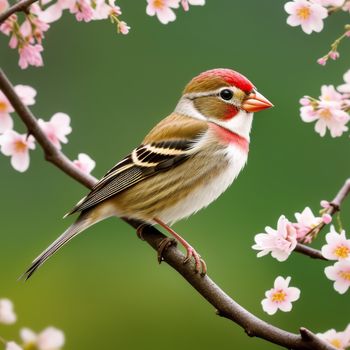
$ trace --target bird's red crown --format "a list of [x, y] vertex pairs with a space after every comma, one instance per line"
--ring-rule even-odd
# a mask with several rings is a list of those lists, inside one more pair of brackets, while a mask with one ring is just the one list
[[191, 81], [191, 83], [200, 83], [207, 80], [215, 79], [219, 78], [226, 82], [227, 84], [232, 85], [240, 89], [245, 92], [249, 93], [253, 90], [254, 86], [246, 77], [239, 73], [233, 70], [229, 69], [221, 68], [217, 68], [219, 69], [214, 69], [206, 71], [200, 74]]

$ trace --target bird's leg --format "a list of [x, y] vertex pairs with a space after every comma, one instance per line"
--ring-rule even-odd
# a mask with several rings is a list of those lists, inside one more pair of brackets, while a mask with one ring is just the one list
[[[154, 221], [164, 228], [166, 230], [181, 243], [186, 250], [186, 257], [183, 263], [187, 263], [193, 256], [195, 263], [195, 268], [196, 272], [202, 271], [201, 272], [202, 275], [205, 275], [207, 271], [206, 263], [205, 262], [192, 246], [184, 239], [171, 228], [163, 222], [158, 218], [154, 218]], [[163, 248], [162, 252], [165, 249]]]

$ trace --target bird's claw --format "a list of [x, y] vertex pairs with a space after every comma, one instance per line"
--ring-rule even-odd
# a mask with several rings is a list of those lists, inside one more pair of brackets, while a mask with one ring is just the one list
[[165, 237], [167, 238], [162, 239], [158, 246], [157, 251], [157, 257], [159, 264], [164, 260], [163, 255], [164, 253], [170, 246], [175, 245], [176, 247], [177, 243], [176, 240], [173, 238]]
[[142, 223], [142, 224], [139, 225], [136, 230], [137, 237], [143, 241], [145, 240], [143, 236], [143, 232], [144, 228], [148, 225]]
[[183, 262], [185, 264], [193, 257], [195, 264], [195, 270], [198, 274], [199, 271], [201, 275], [204, 276], [205, 276], [207, 272], [207, 267], [205, 262], [201, 257], [196, 251], [193, 247], [189, 246], [187, 247], [186, 248], [186, 257]]

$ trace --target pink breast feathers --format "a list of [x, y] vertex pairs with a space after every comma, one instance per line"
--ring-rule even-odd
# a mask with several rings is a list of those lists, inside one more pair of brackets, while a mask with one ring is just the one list
[[218, 138], [221, 143], [228, 144], [234, 144], [241, 148], [243, 150], [247, 152], [249, 151], [249, 144], [248, 140], [241, 136], [229, 130], [214, 123], [209, 123], [209, 125], [210, 129], [214, 131], [215, 134]]

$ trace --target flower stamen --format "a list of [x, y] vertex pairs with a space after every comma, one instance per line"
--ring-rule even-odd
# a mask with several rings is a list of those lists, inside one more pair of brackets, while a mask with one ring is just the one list
[[334, 254], [339, 258], [345, 259], [345, 258], [349, 257], [350, 253], [350, 249], [347, 247], [343, 245], [339, 245], [334, 251]]
[[339, 276], [345, 280], [346, 280], [350, 282], [350, 271], [339, 271], [338, 274]]
[[297, 15], [300, 19], [305, 20], [306, 20], [310, 17], [311, 13], [311, 11], [309, 7], [302, 7], [298, 9], [297, 10]]
[[5, 112], [7, 109], [7, 105], [4, 101], [0, 101], [0, 112]]
[[165, 4], [164, 5], [164, 0], [154, 0], [153, 5], [154, 7], [158, 9], [162, 9], [163, 8]]
[[287, 294], [282, 290], [279, 290], [275, 292], [272, 296], [272, 301], [275, 302], [281, 302], [285, 301], [286, 297]]

